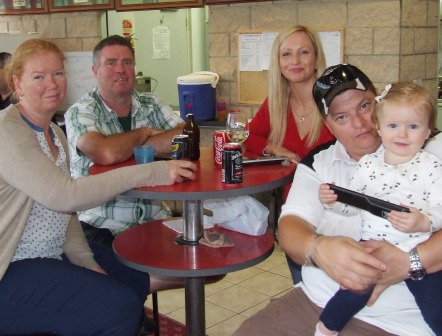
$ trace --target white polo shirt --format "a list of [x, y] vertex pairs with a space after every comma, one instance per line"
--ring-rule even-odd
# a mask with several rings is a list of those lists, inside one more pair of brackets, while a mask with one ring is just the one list
[[[326, 235], [333, 236], [339, 235], [351, 237], [356, 240], [361, 240], [361, 218], [359, 213], [354, 216], [346, 217], [325, 209], [318, 199], [318, 191], [320, 184], [334, 182], [341, 187], [348, 187], [350, 177], [354, 175], [358, 162], [352, 159], [340, 143], [336, 142], [325, 149], [323, 145], [308, 155], [296, 169], [294, 181], [285, 204], [282, 209], [280, 218], [289, 215], [295, 215], [304, 219], [316, 227], [316, 232]], [[435, 335], [425, 322], [413, 296], [409, 291], [405, 283], [402, 282], [391, 286], [384, 292], [372, 307], [365, 307], [354, 317], [394, 334], [411, 336], [422, 335]], [[318, 268], [310, 266], [303, 266], [302, 271], [303, 281], [299, 285], [314, 303], [323, 308], [339, 288], [339, 284], [330, 278], [325, 272]]]

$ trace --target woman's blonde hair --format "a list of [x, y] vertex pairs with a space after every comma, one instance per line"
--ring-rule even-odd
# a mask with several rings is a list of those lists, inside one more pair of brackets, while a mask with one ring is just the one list
[[21, 78], [23, 74], [25, 65], [32, 56], [33, 58], [36, 54], [43, 53], [52, 53], [57, 55], [63, 63], [66, 59], [64, 53], [53, 43], [49, 41], [37, 38], [28, 40], [20, 44], [15, 51], [6, 66], [6, 78], [9, 84], [13, 91], [15, 91], [15, 87], [13, 81], [13, 77]]
[[377, 125], [381, 114], [384, 111], [385, 105], [391, 104], [405, 104], [410, 107], [419, 109], [427, 114], [428, 118], [428, 126], [432, 133], [433, 134], [436, 128], [437, 109], [435, 97], [434, 99], [426, 88], [411, 82], [397, 82], [392, 84], [389, 90], [376, 98], [378, 102], [375, 107], [374, 116]]
[[[274, 42], [272, 48], [268, 76], [268, 97], [270, 124], [269, 144], [281, 145], [285, 136], [286, 129], [288, 104], [289, 103], [290, 87], [289, 82], [281, 73], [279, 58], [279, 54], [281, 45], [284, 40], [295, 32], [302, 32], [308, 35], [314, 47], [317, 62], [316, 71], [316, 79], [324, 72], [326, 66], [325, 57], [321, 43], [317, 33], [305, 26], [299, 25], [294, 25], [279, 33]], [[308, 147], [312, 146], [317, 140], [320, 134], [323, 120], [316, 107], [313, 113], [312, 126], [308, 133], [307, 144]]]

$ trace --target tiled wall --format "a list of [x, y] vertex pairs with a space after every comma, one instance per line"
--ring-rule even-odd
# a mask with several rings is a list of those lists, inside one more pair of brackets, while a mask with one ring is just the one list
[[321, 0], [307, 0], [303, 1], [286, 0], [282, 1], [247, 3], [232, 5], [220, 5], [210, 7], [210, 23], [209, 40], [210, 70], [219, 73], [221, 79], [217, 88], [217, 98], [226, 101], [230, 108], [241, 108], [253, 116], [259, 105], [250, 105], [238, 104], [237, 93], [238, 49], [237, 44], [238, 30], [251, 30], [276, 31], [293, 24], [301, 24], [321, 28], [344, 27], [344, 61], [358, 66], [366, 72], [378, 88], [382, 88], [385, 83], [400, 80], [422, 80], [422, 84], [430, 88], [437, 97], [439, 0], [426, 1], [414, 0]]
[[15, 16], [0, 15], [0, 33], [6, 33], [10, 31], [19, 31], [23, 33], [30, 32], [37, 32], [44, 37], [50, 39], [60, 47], [64, 51], [90, 51], [101, 39], [101, 33], [100, 22], [101, 12], [78, 12], [74, 13], [66, 13], [42, 15], [29, 15]]
[[[226, 101], [229, 108], [240, 108], [253, 116], [260, 105], [238, 104], [237, 93], [238, 50], [237, 45], [237, 30], [242, 29], [250, 29], [275, 31], [292, 24], [303, 24], [315, 27], [328, 28], [344, 27], [344, 61], [361, 67], [372, 79], [378, 88], [391, 81], [419, 79], [437, 95], [439, 0], [282, 0], [271, 2], [260, 2], [229, 5], [217, 5], [209, 7], [209, 37], [210, 71], [220, 73], [221, 79], [217, 87], [217, 99]], [[101, 37], [100, 28], [100, 12], [84, 12], [43, 15], [0, 16], [0, 32], [17, 31], [37, 31], [44, 36], [52, 39], [65, 51], [78, 51], [91, 50]]]

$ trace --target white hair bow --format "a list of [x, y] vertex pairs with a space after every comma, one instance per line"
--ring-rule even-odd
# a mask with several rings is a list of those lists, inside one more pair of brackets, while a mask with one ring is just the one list
[[382, 92], [380, 96], [376, 96], [375, 99], [379, 104], [387, 94], [391, 88], [392, 86], [391, 84], [387, 84]]

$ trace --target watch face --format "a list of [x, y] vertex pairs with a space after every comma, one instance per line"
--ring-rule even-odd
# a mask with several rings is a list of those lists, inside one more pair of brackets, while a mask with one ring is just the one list
[[409, 277], [413, 280], [421, 280], [425, 277], [426, 273], [425, 269], [414, 269], [409, 271]]

